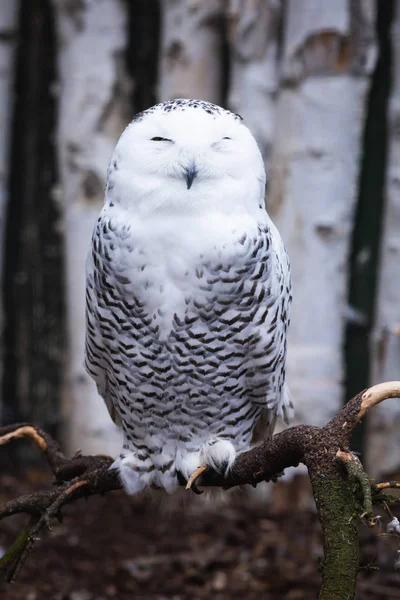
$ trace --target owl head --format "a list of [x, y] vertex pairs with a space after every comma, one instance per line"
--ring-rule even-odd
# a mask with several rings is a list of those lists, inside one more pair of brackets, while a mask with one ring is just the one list
[[265, 171], [260, 151], [252, 134], [244, 124], [240, 116], [211, 103], [199, 100], [177, 99], [156, 105], [138, 114], [122, 134], [116, 146], [109, 166], [106, 193], [106, 201], [119, 204], [128, 210], [137, 211], [143, 215], [150, 215], [158, 212], [195, 214], [204, 210], [233, 211], [247, 210], [254, 211], [264, 210]]

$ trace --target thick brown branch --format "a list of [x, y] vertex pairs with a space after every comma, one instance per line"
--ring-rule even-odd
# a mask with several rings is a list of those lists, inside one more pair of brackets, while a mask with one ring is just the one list
[[[323, 582], [320, 599], [353, 598], [358, 567], [358, 541], [356, 523], [361, 511], [372, 519], [371, 485], [358, 460], [348, 451], [352, 433], [357, 424], [370, 408], [387, 398], [400, 396], [400, 382], [390, 382], [375, 386], [359, 394], [345, 405], [335, 418], [324, 427], [300, 426], [287, 429], [247, 452], [240, 454], [226, 478], [209, 468], [201, 473], [200, 479], [201, 485], [218, 486], [225, 488], [275, 479], [284, 469], [302, 462], [307, 466], [325, 539], [324, 549]], [[63, 454], [57, 442], [43, 431], [31, 424], [24, 423], [0, 428], [0, 446], [20, 437], [30, 437], [44, 452], [55, 478], [55, 486], [49, 490], [23, 496], [0, 506], [0, 519], [13, 514], [24, 512], [31, 515], [33, 520], [0, 562], [0, 567], [11, 580], [15, 578], [42, 528], [48, 526], [52, 519], [59, 517], [62, 506], [79, 498], [115, 490], [122, 488], [115, 470], [110, 470], [112, 458], [104, 456], [75, 456], [69, 459]], [[354, 480], [361, 487], [364, 499], [364, 511], [360, 510], [354, 491]], [[372, 487], [378, 491], [390, 487], [400, 487], [399, 482], [388, 482]]]
[[315, 435], [319, 433], [320, 429], [310, 426], [299, 426], [287, 429], [248, 451], [238, 455], [229, 473], [225, 477], [209, 469], [201, 476], [201, 484], [208, 486], [219, 486], [225, 489], [246, 484], [255, 485], [260, 482], [274, 479], [288, 467], [295, 466], [304, 461], [304, 454], [315, 439]]

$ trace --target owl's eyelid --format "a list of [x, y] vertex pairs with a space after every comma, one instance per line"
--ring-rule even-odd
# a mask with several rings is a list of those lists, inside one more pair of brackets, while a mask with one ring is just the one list
[[151, 141], [164, 141], [173, 143], [173, 140], [159, 136], [154, 136], [156, 137], [151, 138]]
[[211, 147], [219, 149], [221, 147], [219, 146], [222, 141], [227, 140], [232, 141], [232, 138], [226, 136], [211, 144]]

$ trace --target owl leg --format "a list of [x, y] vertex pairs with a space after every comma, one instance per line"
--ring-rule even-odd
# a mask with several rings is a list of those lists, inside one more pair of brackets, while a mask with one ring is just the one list
[[196, 493], [201, 493], [195, 485], [200, 476], [207, 470], [210, 468], [224, 475], [227, 473], [233, 464], [236, 457], [236, 450], [231, 442], [223, 438], [213, 437], [203, 444], [200, 451], [200, 462], [202, 463], [190, 476], [187, 483], [186, 489], [191, 489]]

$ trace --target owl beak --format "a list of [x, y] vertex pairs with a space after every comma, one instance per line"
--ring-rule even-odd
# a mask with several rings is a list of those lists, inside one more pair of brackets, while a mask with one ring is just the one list
[[192, 163], [190, 166], [185, 169], [185, 178], [188, 190], [190, 189], [192, 185], [194, 180], [198, 173], [195, 163]]

